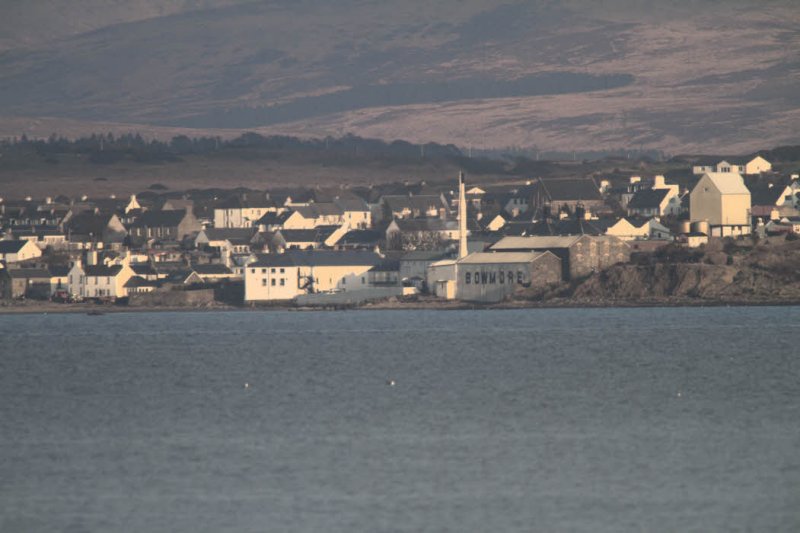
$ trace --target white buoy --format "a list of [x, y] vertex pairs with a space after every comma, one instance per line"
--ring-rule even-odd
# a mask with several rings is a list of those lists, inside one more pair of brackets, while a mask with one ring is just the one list
[[396, 385], [396, 381], [392, 379], [388, 380], [387, 381], [387, 385], [392, 386], [392, 387]]
[[245, 389], [249, 389], [250, 385], [249, 387], [249, 383], [245, 383], [244, 386]]

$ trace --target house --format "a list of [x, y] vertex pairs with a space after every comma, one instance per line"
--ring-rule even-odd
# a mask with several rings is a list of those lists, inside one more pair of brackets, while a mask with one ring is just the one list
[[67, 236], [67, 240], [71, 242], [110, 243], [121, 243], [129, 233], [116, 213], [99, 213], [92, 211], [68, 214], [62, 223], [62, 230]]
[[127, 296], [134, 294], [141, 294], [153, 292], [159, 288], [159, 284], [157, 281], [149, 280], [139, 276], [132, 276], [123, 286]]
[[29, 240], [5, 240], [0, 242], [0, 261], [4, 262], [7, 264], [25, 261], [37, 258], [42, 256], [42, 250], [33, 242]]
[[163, 241], [180, 241], [188, 236], [200, 231], [202, 227], [191, 211], [183, 210], [163, 210], [159, 211], [146, 211], [132, 223], [129, 229], [131, 237], [137, 241], [141, 241], [153, 239]]
[[546, 208], [551, 213], [558, 213], [562, 209], [573, 214], [579, 206], [587, 212], [595, 213], [605, 208], [605, 203], [598, 186], [593, 178], [538, 178], [525, 188], [529, 209]]
[[38, 247], [43, 250], [49, 247], [53, 249], [67, 248], [67, 240], [65, 234], [55, 226], [40, 226], [20, 227], [16, 226], [12, 228], [12, 233], [16, 239], [32, 241]]
[[503, 252], [542, 252], [549, 251], [561, 259], [562, 265], [562, 276], [564, 280], [576, 279], [607, 268], [617, 263], [630, 261], [631, 246], [615, 236], [601, 236], [581, 235], [583, 236], [561, 237], [533, 236], [529, 237], [505, 237], [490, 247], [490, 251]]
[[709, 225], [711, 236], [719, 237], [748, 235], [751, 231], [751, 196], [741, 175], [733, 173], [722, 173], [715, 172], [704, 174], [690, 193], [690, 221], [695, 222], [706, 221]]
[[250, 246], [257, 232], [257, 228], [253, 227], [245, 228], [207, 228], [200, 230], [194, 240], [195, 248], [202, 249], [207, 247], [216, 249], [220, 254], [231, 253], [237, 254], [250, 252]]
[[634, 192], [625, 200], [626, 209], [629, 216], [652, 217], [659, 217], [667, 215], [679, 215], [682, 209], [678, 184], [666, 184], [664, 176], [659, 175], [654, 178], [651, 188], [643, 187], [633, 188]]
[[192, 264], [191, 269], [206, 283], [215, 282], [239, 278], [230, 268], [223, 264], [210, 263], [208, 264]]
[[627, 205], [627, 212], [629, 216], [651, 217], [664, 215], [669, 205], [670, 196], [669, 195], [670, 191], [666, 189], [644, 189], [636, 192]]
[[21, 298], [46, 299], [50, 297], [51, 293], [51, 275], [48, 269], [44, 268], [7, 268], [5, 269], [0, 269], [0, 295], [4, 298], [12, 298], [16, 299]]
[[[523, 287], [540, 287], [561, 282], [562, 261], [551, 252], [479, 252], [470, 254], [455, 261], [455, 298], [459, 300], [486, 303], [498, 302], [506, 299]], [[430, 280], [432, 287], [441, 284], [441, 280]]]
[[342, 212], [342, 222], [351, 228], [358, 229], [367, 229], [372, 227], [373, 223], [371, 210], [364, 200], [354, 195], [347, 196], [343, 195], [335, 197], [334, 203]]
[[373, 267], [381, 262], [382, 258], [373, 252], [355, 251], [288, 250], [284, 253], [260, 255], [255, 261], [247, 265], [245, 271], [245, 302], [281, 300], [290, 300], [300, 295], [320, 292], [358, 290], [367, 288], [367, 272]]
[[374, 250], [384, 248], [385, 232], [378, 229], [351, 229], [345, 233], [336, 243], [334, 248], [343, 250], [348, 249], [355, 250], [359, 249], [366, 250]]
[[283, 229], [312, 229], [319, 226], [323, 226], [340, 225], [344, 223], [344, 211], [337, 205], [333, 203], [314, 203], [306, 206], [300, 206], [293, 208], [293, 212], [287, 217], [283, 224]]
[[792, 216], [796, 213], [794, 192], [790, 185], [784, 185], [769, 183], [752, 183], [747, 185], [751, 195], [751, 216], [768, 219], [778, 219], [783, 215]]
[[450, 211], [444, 198], [441, 194], [437, 195], [429, 194], [431, 195], [387, 195], [383, 196], [380, 203], [382, 207], [382, 220], [430, 218], [447, 218]]
[[732, 173], [748, 175], [754, 175], [772, 171], [772, 164], [759, 154], [755, 156], [735, 157], [728, 157], [723, 159], [705, 158], [700, 158], [695, 164], [692, 169], [693, 174], [702, 176], [707, 173]]
[[70, 270], [68, 276], [68, 292], [75, 299], [105, 299], [112, 300], [126, 297], [128, 292], [125, 286], [129, 279], [135, 275], [131, 267], [127, 263], [112, 265], [99, 264], [85, 265], [80, 261], [76, 261]]
[[273, 231], [282, 228], [287, 219], [293, 214], [293, 211], [285, 210], [279, 212], [269, 211], [256, 221], [255, 225], [268, 231]]
[[387, 249], [398, 250], [409, 250], [439, 248], [443, 242], [459, 239], [459, 225], [457, 220], [449, 220], [434, 218], [425, 218], [421, 219], [394, 219], [386, 229], [386, 237]]
[[643, 239], [672, 240], [672, 234], [670, 230], [659, 222], [657, 218], [643, 219], [623, 217], [607, 225], [605, 235], [613, 236], [625, 241]]
[[279, 212], [279, 207], [274, 200], [263, 197], [248, 197], [248, 194], [241, 197], [231, 197], [221, 202], [214, 207], [214, 227], [219, 228], [239, 228], [252, 226], [268, 212]]
[[334, 246], [339, 237], [343, 236], [346, 232], [346, 227], [332, 226], [319, 226], [312, 229], [282, 229], [275, 232], [273, 239], [273, 245], [275, 248], [288, 249], [313, 249], [320, 248], [325, 246], [330, 247]]
[[450, 258], [451, 253], [443, 250], [420, 250], [407, 252], [400, 257], [399, 264], [399, 274], [401, 282], [406, 285], [416, 285], [422, 287], [427, 278], [427, 272], [430, 265], [437, 262]]
[[389, 287], [400, 286], [400, 276], [399, 272], [400, 266], [400, 261], [396, 258], [389, 258], [387, 257], [367, 271], [368, 286], [373, 287]]

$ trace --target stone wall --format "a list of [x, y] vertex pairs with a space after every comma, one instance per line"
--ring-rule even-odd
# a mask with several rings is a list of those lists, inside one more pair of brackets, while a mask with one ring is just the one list
[[199, 290], [182, 290], [156, 291], [149, 293], [133, 294], [128, 298], [128, 306], [149, 307], [193, 307], [207, 305], [214, 302], [214, 289], [201, 289]]

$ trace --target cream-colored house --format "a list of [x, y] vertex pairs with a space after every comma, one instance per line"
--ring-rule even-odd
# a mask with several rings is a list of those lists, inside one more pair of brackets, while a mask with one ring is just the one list
[[321, 226], [341, 225], [344, 221], [344, 211], [338, 206], [332, 203], [319, 203], [295, 207], [293, 212], [289, 216], [283, 223], [283, 229], [311, 229]]
[[127, 263], [114, 265], [85, 265], [78, 261], [71, 268], [68, 275], [68, 290], [71, 296], [78, 299], [96, 298], [107, 299], [123, 298], [129, 294], [125, 285], [135, 274], [133, 270]]
[[617, 237], [622, 240], [627, 241], [641, 239], [671, 239], [672, 235], [669, 229], [660, 223], [655, 217], [648, 220], [640, 220], [623, 217], [608, 227], [605, 234]]
[[42, 250], [33, 242], [29, 240], [7, 240], [5, 241], [0, 241], [0, 261], [7, 263], [12, 263], [24, 261], [37, 258], [42, 256]]
[[744, 163], [744, 173], [748, 175], [759, 174], [765, 172], [769, 172], [773, 169], [771, 163], [761, 156], [757, 156]]
[[692, 222], [706, 221], [709, 225], [711, 236], [718, 237], [748, 235], [751, 231], [751, 195], [740, 174], [712, 172], [704, 174], [690, 194], [690, 218]]
[[290, 300], [300, 295], [324, 292], [362, 290], [368, 288], [369, 282], [367, 272], [374, 266], [381, 262], [381, 257], [373, 252], [351, 251], [288, 250], [284, 253], [262, 255], [245, 267], [245, 301], [250, 302], [282, 300]]
[[251, 227], [268, 212], [277, 212], [279, 210], [274, 201], [266, 198], [242, 198], [234, 197], [226, 200], [216, 206], [214, 210], [214, 228], [238, 228]]

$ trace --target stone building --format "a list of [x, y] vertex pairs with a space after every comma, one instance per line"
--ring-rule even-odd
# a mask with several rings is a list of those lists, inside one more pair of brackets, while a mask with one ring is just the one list
[[455, 297], [459, 300], [487, 303], [498, 302], [506, 299], [522, 288], [543, 286], [561, 282], [561, 260], [550, 252], [480, 252], [467, 255], [455, 262]]
[[599, 236], [583, 235], [581, 236], [555, 237], [540, 236], [520, 237], [505, 237], [490, 247], [490, 251], [503, 252], [550, 252], [562, 260], [562, 276], [564, 280], [576, 279], [607, 268], [617, 263], [630, 261], [631, 249], [629, 244], [614, 236]]

